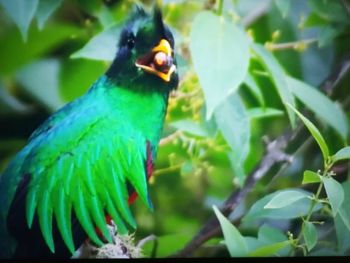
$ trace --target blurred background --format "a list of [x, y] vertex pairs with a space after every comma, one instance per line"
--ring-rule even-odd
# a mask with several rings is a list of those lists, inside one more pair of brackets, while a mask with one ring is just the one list
[[[164, 131], [156, 162], [156, 169], [150, 183], [150, 194], [156, 210], [151, 214], [139, 200], [132, 207], [138, 226], [134, 237], [139, 240], [153, 234], [158, 237], [156, 251], [152, 241], [144, 246], [144, 255], [162, 257], [171, 255], [185, 246], [210, 217], [215, 216], [212, 206], [219, 206], [235, 191], [245, 187], [246, 178], [256, 170], [266, 154], [266, 143], [283, 135], [290, 126], [300, 127], [286, 143], [292, 162], [271, 166], [251, 188], [228, 218], [233, 222], [245, 238], [250, 251], [264, 238], [271, 237], [264, 244], [272, 244], [290, 239], [288, 232], [297, 236], [308, 211], [310, 200], [288, 207], [287, 211], [299, 211], [299, 214], [278, 210], [268, 214], [258, 210], [251, 212], [252, 205], [271, 193], [284, 189], [302, 188], [310, 193], [316, 193], [316, 184], [301, 185], [304, 170], [323, 170], [322, 153], [308, 131], [299, 124], [296, 114], [285, 104], [289, 103], [300, 109], [308, 108], [304, 113], [320, 129], [332, 155], [349, 143], [348, 123], [349, 119], [350, 69], [350, 1], [322, 0], [188, 0], [162, 0], [163, 17], [175, 36], [180, 85], [170, 98]], [[135, 3], [141, 4], [147, 9], [152, 10], [153, 1], [84, 0], [34, 0], [20, 1], [0, 0], [0, 171], [25, 144], [30, 134], [54, 111], [86, 92], [94, 81], [105, 72], [114, 57], [120, 29]], [[329, 203], [312, 216], [317, 231], [316, 246], [308, 247], [304, 255], [350, 255], [350, 206], [343, 207], [348, 213], [343, 221], [329, 215]], [[220, 233], [191, 252], [194, 256], [229, 256]], [[335, 179], [341, 183], [345, 193], [343, 205], [350, 204], [350, 187], [347, 162], [342, 162], [333, 169], [337, 175]], [[275, 251], [269, 255], [302, 255], [304, 250], [290, 247]], [[323, 189], [320, 197], [326, 197]]]

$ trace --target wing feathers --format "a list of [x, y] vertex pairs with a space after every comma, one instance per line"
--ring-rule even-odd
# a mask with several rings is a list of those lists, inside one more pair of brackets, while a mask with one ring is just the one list
[[96, 243], [97, 245], [102, 246], [103, 244], [96, 234], [92, 221], [87, 208], [86, 205], [86, 201], [84, 198], [83, 190], [80, 186], [76, 191], [76, 192], [73, 199], [73, 204], [76, 215], [80, 223], [92, 241]]
[[[110, 119], [91, 116], [90, 121], [85, 120], [89, 117], [78, 115], [74, 121], [70, 119], [67, 123], [62, 119], [60, 126], [56, 126], [46, 133], [32, 139], [32, 150], [25, 160], [23, 167], [23, 172], [31, 172], [32, 176], [27, 197], [26, 217], [29, 226], [31, 226], [36, 209], [38, 211], [39, 221], [43, 236], [52, 251], [54, 251], [52, 235], [52, 214], [54, 214], [63, 239], [70, 251], [74, 251], [71, 227], [71, 209], [74, 209], [78, 220], [90, 239], [98, 245], [103, 245], [95, 231], [95, 225], [99, 228], [106, 239], [111, 242], [111, 237], [104, 218], [104, 210], [110, 214], [117, 225], [119, 233], [128, 233], [124, 221], [136, 229], [136, 223], [128, 205], [128, 198], [127, 181], [130, 182], [142, 200], [152, 209], [152, 205], [148, 197], [147, 178], [145, 173], [146, 151], [146, 139], [142, 135], [125, 124], [121, 127]], [[66, 133], [69, 127], [71, 132]], [[71, 139], [75, 136], [75, 140]]]
[[105, 219], [104, 212], [100, 203], [96, 196], [93, 196], [89, 201], [88, 206], [89, 204], [89, 209], [93, 219], [97, 226], [101, 231], [103, 235], [110, 243], [112, 242], [112, 238], [107, 228]]
[[71, 211], [72, 205], [68, 197], [64, 191], [64, 188], [58, 186], [57, 189], [56, 198], [54, 203], [55, 209], [54, 209], [56, 221], [60, 232], [64, 241], [68, 248], [71, 253], [73, 254], [75, 250], [74, 245], [71, 226]]
[[38, 205], [38, 214], [39, 222], [42, 232], [43, 236], [51, 251], [54, 253], [55, 249], [54, 248], [54, 243], [52, 233], [52, 212], [53, 214], [50, 198], [50, 193], [51, 192], [48, 191], [44, 192]]

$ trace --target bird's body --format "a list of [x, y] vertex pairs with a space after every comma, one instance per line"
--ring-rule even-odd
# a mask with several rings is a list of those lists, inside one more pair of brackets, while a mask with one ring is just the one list
[[[149, 16], [139, 10], [122, 32], [117, 56], [107, 73], [99, 78], [85, 95], [68, 104], [55, 113], [32, 134], [27, 144], [10, 163], [0, 178], [0, 202], [2, 206], [0, 213], [0, 257], [9, 257], [14, 253], [23, 257], [34, 255], [34, 249], [29, 249], [29, 242], [39, 242], [32, 233], [40, 231], [48, 249], [48, 255], [61, 247], [72, 253], [81, 240], [76, 232], [87, 235], [97, 245], [103, 244], [95, 231], [95, 227], [99, 228], [104, 238], [110, 240], [104, 216], [108, 213], [116, 224], [119, 233], [126, 233], [128, 226], [137, 227], [128, 205], [137, 194], [144, 203], [152, 208], [147, 188], [147, 179], [151, 174], [166, 111], [169, 91], [177, 86], [177, 75], [169, 71], [174, 64], [162, 71], [156, 70], [150, 60], [160, 50], [167, 50], [162, 41], [173, 42], [170, 32], [162, 23], [160, 13], [156, 11], [153, 18]], [[148, 42], [141, 47], [141, 40], [148, 36]]]

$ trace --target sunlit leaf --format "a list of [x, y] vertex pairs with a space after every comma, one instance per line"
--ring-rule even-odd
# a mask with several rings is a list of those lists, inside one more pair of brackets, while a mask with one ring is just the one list
[[329, 156], [329, 152], [328, 147], [323, 137], [320, 132], [312, 122], [310, 121], [297, 110], [292, 106], [289, 103], [288, 105], [289, 107], [294, 110], [303, 122], [310, 132], [311, 134], [318, 144], [322, 152], [324, 160], [327, 160]]
[[320, 176], [316, 173], [312, 171], [308, 170], [305, 170], [303, 175], [303, 179], [302, 184], [315, 183], [321, 182]]
[[216, 107], [228, 96], [229, 92], [235, 92], [244, 80], [247, 74], [249, 58], [249, 42], [243, 30], [242, 30], [233, 23], [208, 11], [205, 11], [198, 14], [192, 24], [190, 36], [190, 48], [193, 64], [198, 76], [205, 95], [207, 110], [207, 119], [210, 119]]
[[112, 61], [116, 54], [118, 37], [121, 29], [119, 25], [115, 25], [98, 34], [91, 39], [83, 48], [77, 51], [71, 55], [71, 58], [85, 58], [97, 60]]
[[[226, 98], [215, 110], [214, 114], [217, 125], [222, 134], [231, 148], [233, 153], [233, 157], [237, 165], [242, 165], [249, 151], [250, 129], [250, 122], [249, 117], [243, 104], [241, 99], [238, 94], [233, 94]], [[239, 178], [241, 184], [244, 178]]]
[[309, 196], [305, 193], [300, 191], [292, 190], [282, 190], [271, 199], [264, 207], [266, 209], [275, 209], [285, 207], [301, 199], [306, 198]]
[[258, 235], [258, 239], [265, 244], [277, 243], [278, 242], [284, 241], [288, 238], [286, 236], [280, 229], [272, 227], [266, 224], [264, 224], [259, 228]]
[[[273, 55], [265, 49], [262, 45], [258, 44], [251, 44], [252, 48], [269, 73], [282, 101], [285, 105], [288, 104], [295, 105], [294, 101], [294, 97], [287, 85], [286, 76], [283, 69]], [[295, 115], [292, 110], [287, 107], [286, 108], [291, 124], [293, 128], [295, 124]]]
[[350, 182], [349, 180], [341, 184], [343, 188], [344, 194], [344, 200], [339, 210], [338, 209], [338, 213], [334, 219], [335, 227], [337, 238], [339, 251], [343, 252], [343, 253], [350, 248]]
[[341, 184], [331, 177], [322, 177], [322, 181], [323, 181], [326, 192], [332, 209], [332, 213], [334, 217], [335, 217], [344, 199], [344, 191], [341, 185]]
[[0, 0], [0, 4], [4, 7], [9, 16], [11, 17], [18, 27], [24, 40], [26, 40], [29, 26], [34, 16], [38, 6], [39, 0]]
[[247, 246], [243, 237], [233, 224], [226, 218], [225, 218], [217, 208], [216, 206], [213, 206], [214, 211], [220, 223], [221, 228], [225, 239], [225, 243], [232, 258], [233, 257], [239, 257], [246, 256], [248, 251], [247, 250]]
[[277, 252], [291, 244], [289, 240], [285, 240], [287, 241], [284, 241], [267, 245], [257, 248], [256, 250], [249, 253], [248, 256], [253, 257], [262, 257], [275, 256]]
[[169, 124], [169, 125], [178, 129], [189, 133], [190, 134], [203, 137], [209, 136], [208, 135], [206, 131], [206, 130], [197, 123], [189, 119], [185, 120], [181, 120], [170, 123]]
[[251, 75], [252, 74], [248, 73], [244, 81], [244, 84], [247, 86], [254, 96], [259, 102], [262, 107], [265, 107], [265, 101], [262, 93], [258, 85], [254, 79]]
[[316, 244], [317, 242], [318, 237], [317, 236], [317, 232], [315, 227], [313, 223], [309, 222], [304, 222], [303, 235], [308, 251], [312, 250]]
[[[283, 190], [281, 190], [273, 193], [269, 194], [258, 200], [253, 204], [243, 218], [243, 221], [249, 224], [249, 222], [253, 221], [260, 218], [283, 219], [288, 219], [297, 218], [308, 214], [310, 208], [311, 202], [311, 198], [303, 198], [297, 201], [290, 204], [290, 205], [277, 209], [264, 209], [265, 205], [273, 198]], [[289, 190], [302, 191], [306, 196], [310, 196], [313, 194], [303, 190], [290, 188]], [[319, 210], [323, 205], [318, 204], [314, 207], [313, 211]]]
[[333, 162], [336, 162], [341, 160], [350, 159], [350, 146], [346, 146], [348, 147], [345, 147], [341, 149], [334, 155], [332, 157]]
[[63, 0], [40, 0], [37, 10], [35, 15], [38, 21], [38, 25], [39, 29], [42, 29], [47, 20], [53, 13], [61, 4]]
[[348, 132], [348, 125], [347, 119], [344, 113], [338, 105], [337, 105], [326, 96], [318, 90], [307, 84], [301, 81], [291, 77], [287, 77], [287, 83], [290, 89], [296, 97], [300, 100], [311, 110], [317, 115], [317, 117], [324, 121], [331, 126], [341, 135], [344, 140], [346, 140]]
[[276, 5], [281, 13], [283, 17], [286, 17], [289, 11], [291, 3], [291, 0], [276, 0], [274, 1]]
[[258, 107], [260, 108], [251, 108], [248, 110], [248, 114], [250, 117], [251, 118], [258, 119], [263, 118], [274, 117], [283, 116], [284, 114], [284, 112], [280, 110], [272, 108], [262, 108]]
[[60, 96], [59, 91], [59, 78], [60, 64], [58, 60], [52, 59], [46, 59], [37, 61], [30, 64], [21, 69], [16, 75], [17, 80], [30, 95], [34, 97], [52, 111], [56, 110], [64, 104]]

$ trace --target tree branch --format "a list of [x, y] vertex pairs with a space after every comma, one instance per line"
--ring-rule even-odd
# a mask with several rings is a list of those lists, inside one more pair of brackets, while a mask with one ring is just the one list
[[[253, 172], [248, 176], [243, 187], [233, 192], [226, 200], [220, 210], [224, 216], [228, 216], [240, 203], [256, 184], [275, 164], [280, 162], [291, 161], [291, 157], [283, 152], [288, 142], [293, 137], [293, 133], [289, 130], [286, 134], [275, 140], [267, 144], [267, 152]], [[180, 257], [186, 257], [191, 256], [194, 251], [201, 245], [212, 237], [220, 233], [221, 229], [217, 218], [213, 215], [207, 222], [188, 244], [179, 252], [173, 256]]]

